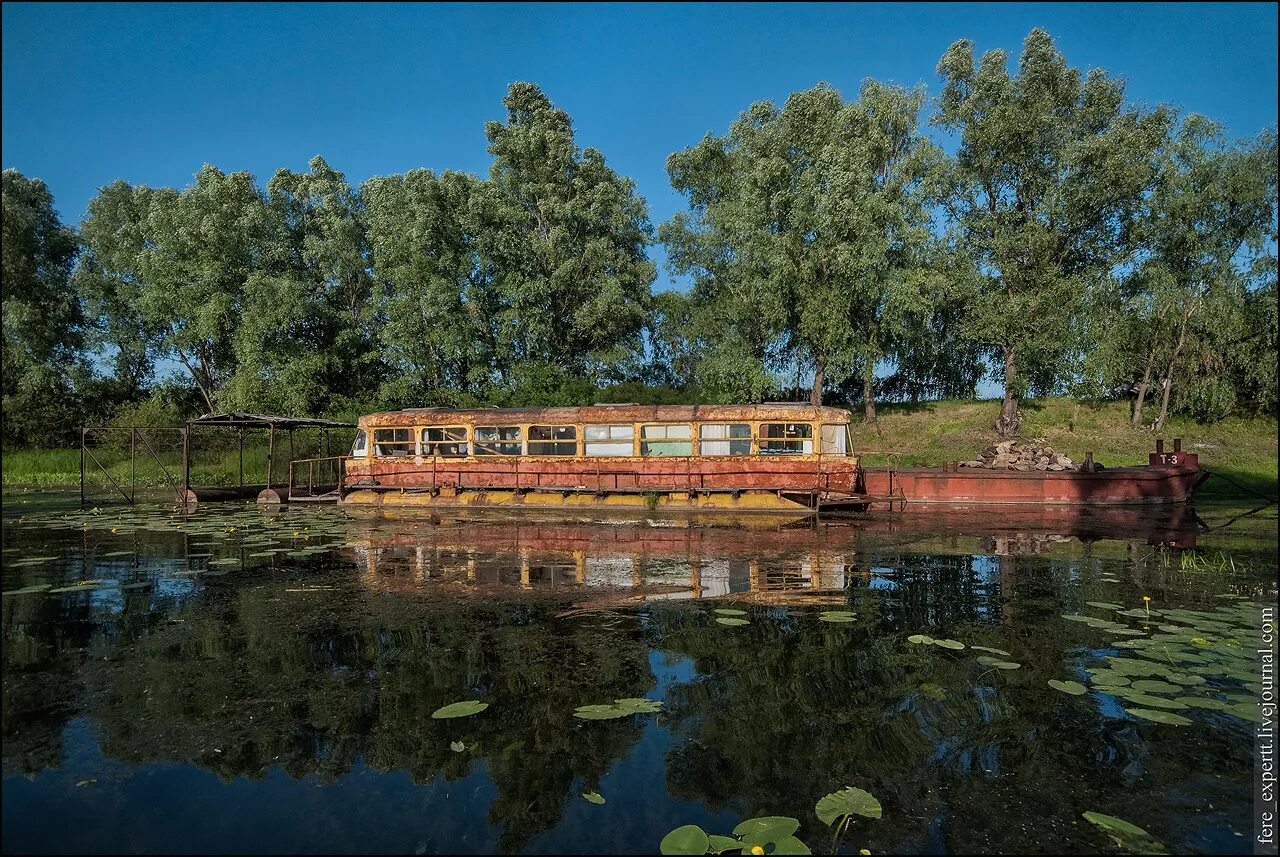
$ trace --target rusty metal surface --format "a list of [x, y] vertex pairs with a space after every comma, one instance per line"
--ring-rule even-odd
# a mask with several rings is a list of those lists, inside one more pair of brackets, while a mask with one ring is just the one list
[[360, 428], [464, 425], [468, 426], [555, 425], [571, 425], [617, 423], [757, 422], [815, 422], [847, 424], [851, 414], [843, 409], [802, 404], [781, 403], [750, 405], [600, 405], [591, 406], [505, 409], [461, 409], [427, 408], [375, 413], [360, 417], [358, 423]]

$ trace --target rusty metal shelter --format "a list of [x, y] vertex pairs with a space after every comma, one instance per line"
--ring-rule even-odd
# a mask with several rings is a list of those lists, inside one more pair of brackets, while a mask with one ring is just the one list
[[[276, 434], [281, 431], [288, 436], [288, 463], [294, 459], [294, 432], [301, 429], [318, 430], [317, 452], [329, 456], [331, 431], [340, 432], [336, 449], [342, 449], [349, 443], [356, 424], [324, 419], [235, 412], [203, 415], [179, 427], [148, 428], [140, 427], [81, 427], [80, 483], [81, 503], [85, 498], [86, 475], [92, 464], [128, 503], [135, 502], [137, 495], [137, 463], [141, 457], [159, 466], [166, 487], [172, 490], [178, 503], [189, 508], [202, 501], [258, 498], [261, 502], [281, 502], [281, 481], [275, 477], [290, 468], [276, 468]], [[194, 486], [191, 481], [192, 441], [194, 430], [200, 428], [233, 429], [237, 433], [239, 472], [235, 485]], [[245, 431], [267, 431], [266, 484], [245, 484]], [[127, 491], [97, 454], [106, 446], [114, 445], [123, 456], [126, 431], [130, 477]], [[166, 452], [171, 463], [180, 444], [180, 459], [174, 473], [165, 463]], [[284, 498], [289, 497], [288, 485], [284, 485]]]

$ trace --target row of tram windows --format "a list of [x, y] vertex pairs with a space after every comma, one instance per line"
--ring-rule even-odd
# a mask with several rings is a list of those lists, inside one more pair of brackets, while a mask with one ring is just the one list
[[488, 426], [438, 426], [422, 428], [373, 428], [371, 441], [365, 429], [359, 430], [351, 454], [355, 457], [399, 457], [426, 456], [452, 458], [475, 456], [579, 456], [594, 457], [731, 456], [820, 454], [827, 455], [850, 455], [848, 424], [822, 424], [815, 435], [813, 423], [760, 423], [758, 435], [750, 423], [657, 424], [636, 426], [631, 424], [590, 424], [579, 427], [570, 425]]

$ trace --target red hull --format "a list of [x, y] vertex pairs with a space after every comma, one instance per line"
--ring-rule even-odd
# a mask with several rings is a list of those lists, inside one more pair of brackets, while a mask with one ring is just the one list
[[914, 503], [1034, 504], [1098, 504], [1115, 505], [1187, 502], [1207, 474], [1199, 468], [1197, 455], [1179, 452], [1171, 454], [1153, 454], [1148, 467], [1108, 469], [1092, 473], [1079, 472], [1009, 471], [962, 468], [952, 470], [928, 468], [865, 469], [863, 487], [866, 494]]

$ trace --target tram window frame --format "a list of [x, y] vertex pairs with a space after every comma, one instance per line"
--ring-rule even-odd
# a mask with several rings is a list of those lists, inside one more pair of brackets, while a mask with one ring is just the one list
[[358, 429], [349, 456], [355, 458], [367, 458], [369, 453], [369, 434], [363, 429]]
[[[578, 455], [578, 434], [576, 425], [529, 425], [527, 441], [527, 454], [531, 456], [570, 457]], [[546, 432], [548, 436], [535, 436], [535, 432], [539, 433]], [[564, 436], [563, 432], [568, 432], [568, 436]]]
[[[750, 456], [752, 452], [752, 427], [750, 423], [727, 423], [704, 423], [699, 426], [699, 455], [706, 457], [733, 457]], [[708, 429], [726, 428], [729, 432], [723, 437], [708, 437], [704, 432]], [[725, 444], [728, 451], [722, 452], [708, 451], [707, 446], [711, 444]]]
[[[692, 424], [686, 423], [658, 423], [642, 425], [640, 433], [640, 456], [645, 457], [689, 457], [693, 455], [694, 442]], [[684, 437], [679, 434], [680, 430], [684, 432]], [[672, 435], [672, 430], [676, 430], [676, 435]]]
[[[506, 425], [508, 426], [475, 426], [472, 430], [472, 444], [475, 456], [519, 456], [524, 454], [524, 438], [522, 428], [518, 426]], [[481, 438], [481, 432], [493, 431], [497, 435], [492, 439]], [[513, 431], [515, 436], [510, 436]]]
[[[810, 422], [762, 422], [759, 427], [760, 431], [757, 440], [760, 455], [799, 455], [812, 454], [813, 446], [813, 427]], [[782, 428], [782, 435], [769, 434], [770, 429]]]
[[[421, 454], [426, 457], [455, 458], [467, 457], [469, 453], [468, 430], [466, 426], [456, 425], [424, 426], [419, 434], [421, 441]], [[439, 438], [428, 438], [428, 432], [460, 432], [461, 436], [446, 435]], [[452, 447], [451, 451], [440, 451], [440, 447]]]
[[[583, 455], [587, 457], [629, 457], [635, 455], [635, 429], [633, 424], [592, 423], [583, 425], [584, 445]], [[593, 430], [606, 429], [604, 437], [592, 437]]]
[[413, 430], [409, 427], [385, 427], [374, 429], [372, 446], [375, 457], [383, 458], [402, 457], [413, 457], [416, 453], [416, 443]]
[[822, 455], [830, 455], [847, 457], [851, 455], [850, 437], [847, 423], [823, 423], [820, 428], [820, 450]]

